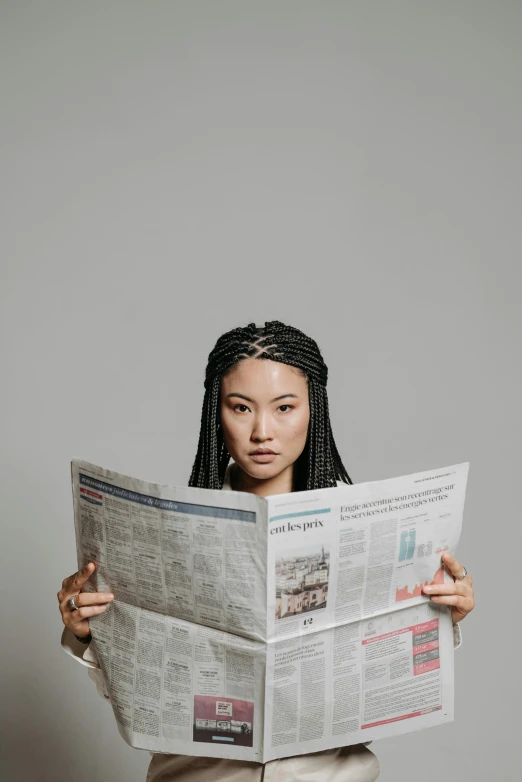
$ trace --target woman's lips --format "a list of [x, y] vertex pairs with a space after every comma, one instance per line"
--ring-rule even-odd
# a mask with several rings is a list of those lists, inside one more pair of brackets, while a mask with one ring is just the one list
[[255, 452], [249, 455], [253, 460], [259, 463], [269, 463], [275, 460], [278, 454], [273, 452], [265, 453], [257, 453]]

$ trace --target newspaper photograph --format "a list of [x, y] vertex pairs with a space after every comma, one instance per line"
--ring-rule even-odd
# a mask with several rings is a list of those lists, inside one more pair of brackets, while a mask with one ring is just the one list
[[249, 493], [166, 486], [134, 479], [79, 460], [72, 460], [72, 479], [78, 565], [94, 560], [98, 566], [86, 587], [94, 591], [112, 591], [116, 597], [108, 610], [91, 620], [91, 631], [120, 735], [132, 746], [157, 752], [241, 759], [260, 762], [359, 743], [440, 724], [453, 719], [453, 632], [450, 612], [421, 593], [424, 585], [452, 580], [440, 563], [445, 550], [454, 554], [460, 536], [468, 470], [468, 463], [393, 479], [261, 498]]

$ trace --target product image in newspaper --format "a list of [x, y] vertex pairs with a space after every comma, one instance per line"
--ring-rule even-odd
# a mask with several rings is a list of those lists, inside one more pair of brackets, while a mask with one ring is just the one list
[[451, 579], [440, 563], [444, 551], [454, 553], [461, 531], [468, 464], [375, 482], [261, 498], [249, 493], [165, 486], [131, 478], [75, 459], [71, 468], [79, 566], [93, 560], [98, 565], [88, 589], [114, 592], [115, 599], [106, 612], [91, 622], [91, 630], [120, 734], [132, 746], [158, 752], [242, 759], [260, 762], [357, 743], [432, 726], [453, 719], [453, 632], [450, 612], [429, 602], [422, 586]]

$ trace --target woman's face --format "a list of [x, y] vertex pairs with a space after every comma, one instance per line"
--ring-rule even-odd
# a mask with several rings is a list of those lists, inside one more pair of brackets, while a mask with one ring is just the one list
[[304, 449], [307, 438], [310, 413], [307, 381], [299, 371], [293, 367], [267, 359], [250, 358], [241, 361], [221, 380], [220, 416], [226, 447], [231, 456], [240, 468], [255, 481], [273, 479], [285, 472], [292, 474], [293, 465]]

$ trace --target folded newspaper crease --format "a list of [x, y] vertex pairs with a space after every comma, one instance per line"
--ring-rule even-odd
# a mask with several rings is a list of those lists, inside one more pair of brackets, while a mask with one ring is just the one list
[[131, 746], [161, 752], [262, 761], [364, 742], [453, 720], [453, 640], [451, 616], [444, 607], [435, 607], [421, 591], [426, 583], [450, 580], [440, 564], [443, 551], [454, 552], [460, 536], [468, 468], [468, 463], [388, 480], [263, 498], [247, 493], [164, 486], [135, 479], [74, 459], [72, 475], [78, 562], [96, 561], [98, 565], [88, 589], [115, 592], [115, 602], [90, 625], [120, 734]]

